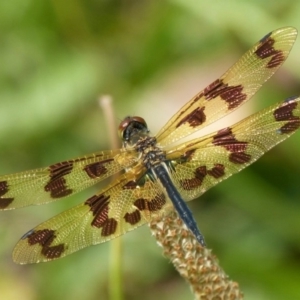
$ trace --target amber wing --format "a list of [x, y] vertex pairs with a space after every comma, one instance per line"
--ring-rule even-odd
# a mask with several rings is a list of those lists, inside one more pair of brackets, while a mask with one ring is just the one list
[[263, 84], [267, 80], [276, 72], [286, 59], [292, 47], [297, 36], [297, 30], [292, 27], [286, 27], [273, 31], [264, 37], [247, 52], [220, 78], [216, 80], [200, 92], [178, 111], [160, 131], [157, 135], [157, 139], [161, 146], [167, 146], [221, 118], [239, 107], [251, 98]]
[[17, 208], [34, 204], [42, 204], [61, 199], [74, 194], [120, 171], [129, 166], [136, 161], [136, 152], [129, 152], [125, 153], [120, 150], [111, 150], [96, 153], [75, 159], [54, 164], [48, 167], [9, 175], [0, 176], [0, 210], [4, 210]]
[[139, 182], [133, 180], [129, 181], [126, 175], [123, 175], [107, 188], [101, 191], [98, 195], [94, 195], [83, 203], [56, 216], [41, 224], [23, 236], [14, 249], [13, 256], [14, 261], [21, 264], [42, 262], [56, 259], [68, 255], [85, 247], [105, 242], [136, 228], [148, 222], [153, 219], [161, 218], [169, 213], [173, 208], [172, 204], [165, 196], [160, 186], [156, 183], [151, 181], [147, 176], [140, 178]]
[[279, 143], [286, 139], [300, 127], [300, 97], [288, 98], [285, 102], [276, 104], [246, 118], [233, 126], [224, 128], [207, 136], [187, 142], [169, 151], [167, 156], [173, 165], [171, 175], [178, 189], [186, 201], [197, 198], [210, 188], [254, 162], [266, 152]]

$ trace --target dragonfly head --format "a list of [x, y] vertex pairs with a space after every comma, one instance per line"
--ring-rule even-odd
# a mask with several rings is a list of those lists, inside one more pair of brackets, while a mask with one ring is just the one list
[[137, 141], [141, 139], [141, 138], [149, 135], [149, 131], [146, 123], [144, 119], [140, 117], [136, 116], [131, 117], [127, 116], [120, 124], [118, 130], [119, 135], [123, 142], [123, 143], [132, 145], [136, 144]]

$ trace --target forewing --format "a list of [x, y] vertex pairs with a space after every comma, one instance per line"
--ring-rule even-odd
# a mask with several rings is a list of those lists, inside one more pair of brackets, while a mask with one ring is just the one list
[[230, 127], [225, 128], [217, 132], [202, 138], [193, 140], [186, 144], [183, 144], [168, 153], [167, 157], [173, 164], [171, 175], [175, 184], [185, 200], [188, 201], [198, 197], [210, 188], [254, 162], [266, 152], [277, 144], [283, 141], [297, 130], [300, 126], [300, 97], [287, 99], [285, 102], [276, 104], [249, 117]]
[[156, 218], [161, 218], [171, 211], [172, 205], [166, 197], [157, 183], [151, 181], [145, 174], [138, 182], [133, 179], [128, 180], [128, 174], [125, 174], [107, 188], [97, 195], [90, 198], [84, 203], [64, 212], [41, 224], [23, 236], [14, 249], [13, 256], [14, 261], [22, 264], [48, 261], [63, 257], [88, 246], [98, 244], [112, 239], [138, 227]]
[[96, 153], [75, 159], [54, 164], [46, 168], [37, 169], [9, 175], [0, 176], [0, 210], [12, 209], [34, 204], [42, 204], [72, 195], [122, 170], [126, 166], [134, 162], [136, 153], [132, 152], [125, 153], [121, 150], [113, 150], [111, 151], [105, 151]]
[[193, 98], [177, 112], [161, 130], [157, 135], [157, 139], [161, 146], [165, 146], [169, 144], [173, 143], [186, 136], [221, 118], [239, 107], [253, 96], [263, 83], [273, 75], [286, 59], [293, 45], [297, 35], [297, 29], [290, 27], [286, 27], [273, 31], [267, 35], [242, 56], [240, 60], [231, 67], [221, 78], [216, 80]]

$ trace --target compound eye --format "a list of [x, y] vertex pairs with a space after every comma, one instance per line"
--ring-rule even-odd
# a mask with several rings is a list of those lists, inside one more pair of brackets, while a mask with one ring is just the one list
[[146, 127], [147, 129], [147, 125], [144, 119], [138, 116], [133, 116], [135, 117], [131, 117], [132, 122], [134, 122], [140, 125], [140, 127], [144, 127], [144, 128]]
[[136, 116], [130, 117], [126, 117], [120, 124], [118, 128], [118, 133], [120, 138], [123, 140], [127, 141], [134, 132], [137, 131], [147, 130], [147, 125], [144, 119], [140, 117]]
[[126, 117], [124, 120], [123, 119], [119, 125], [118, 129], [118, 133], [120, 138], [123, 138], [124, 131], [126, 130], [130, 123], [131, 117]]

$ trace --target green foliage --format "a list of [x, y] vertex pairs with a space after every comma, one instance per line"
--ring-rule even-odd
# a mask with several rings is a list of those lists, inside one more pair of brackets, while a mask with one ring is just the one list
[[[210, 1], [188, 0], [152, 1], [61, 1], [14, 0], [0, 2], [0, 168], [2, 174], [38, 167], [109, 147], [107, 133], [97, 101], [101, 94], [111, 94], [114, 98], [115, 113], [120, 121], [125, 115], [143, 115], [153, 133], [194, 94], [223, 73], [246, 50], [268, 32], [282, 26], [294, 26], [300, 30], [299, 2], [289, 0], [272, 3], [257, 1]], [[225, 271], [241, 285], [247, 299], [295, 299], [299, 297], [300, 265], [299, 255], [300, 251], [300, 184], [300, 136], [298, 132], [292, 138], [273, 150], [253, 166], [216, 187], [190, 205], [209, 246], [218, 257]], [[18, 267], [11, 262], [10, 253], [20, 235], [47, 218], [75, 204], [72, 199], [52, 205], [0, 213], [0, 290], [2, 299], [86, 299], [107, 299], [108, 244], [92, 247], [64, 259], [46, 264]], [[184, 282], [163, 257], [151, 236], [149, 229], [145, 227], [125, 235], [124, 274], [125, 299], [193, 299]], [[300, 62], [298, 56], [300, 44], [298, 40], [284, 68], [255, 96], [260, 108], [300, 92], [298, 83]], [[92, 191], [73, 197], [82, 202]], [[247, 114], [253, 109], [248, 107]]]

